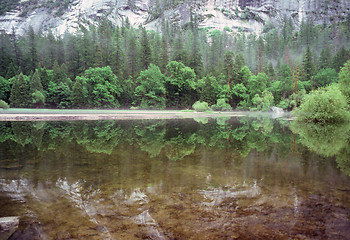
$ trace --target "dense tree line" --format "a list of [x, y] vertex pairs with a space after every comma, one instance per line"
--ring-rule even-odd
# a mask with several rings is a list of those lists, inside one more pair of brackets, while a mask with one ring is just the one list
[[338, 81], [338, 74], [346, 61], [350, 59], [349, 45], [350, 33], [350, 20], [331, 26], [314, 26], [311, 21], [303, 22], [298, 32], [290, 19], [285, 18], [279, 31], [271, 24], [266, 24], [262, 36], [244, 32], [234, 33], [227, 29], [223, 31], [199, 28], [194, 15], [190, 23], [181, 28], [164, 21], [162, 34], [147, 30], [141, 26], [136, 29], [131, 27], [127, 19], [120, 27], [114, 27], [109, 21], [102, 19], [97, 27], [92, 26], [88, 29], [82, 26], [76, 33], [67, 33], [57, 38], [50, 32], [43, 34], [30, 28], [25, 36], [18, 36], [14, 33], [0, 35], [0, 99], [14, 107], [87, 108], [126, 108], [133, 107], [162, 109], [167, 108], [189, 108], [198, 100], [217, 106], [227, 104], [235, 108], [264, 110], [274, 105], [287, 109], [293, 108], [311, 90], [326, 86]]

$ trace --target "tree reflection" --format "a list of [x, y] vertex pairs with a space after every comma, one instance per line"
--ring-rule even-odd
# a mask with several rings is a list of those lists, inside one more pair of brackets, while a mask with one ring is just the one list
[[[57, 156], [69, 154], [70, 149], [79, 152], [86, 152], [110, 155], [115, 151], [123, 151], [122, 146], [130, 145], [137, 151], [145, 152], [149, 158], [164, 158], [174, 161], [178, 161], [203, 149], [211, 151], [221, 151], [225, 156], [226, 162], [235, 161], [242, 163], [252, 150], [269, 154], [277, 153], [282, 157], [290, 153], [292, 145], [292, 140], [288, 132], [282, 128], [280, 123], [267, 117], [259, 116], [255, 118], [227, 118], [205, 119], [205, 122], [191, 119], [183, 120], [171, 120], [103, 121], [81, 122], [13, 122], [12, 124], [4, 123], [0, 126], [2, 130], [0, 137], [0, 144], [11, 140], [17, 143], [17, 147], [22, 148], [26, 145], [38, 151], [53, 151]], [[336, 136], [344, 136], [344, 132], [342, 132]]]
[[291, 130], [299, 136], [299, 142], [305, 146], [313, 152], [325, 157], [331, 157], [336, 156], [336, 161], [340, 169], [346, 174], [350, 177], [350, 139], [349, 135], [350, 131], [350, 123], [338, 124], [323, 125], [317, 124], [310, 124], [300, 123], [296, 121], [291, 124]]
[[299, 141], [301, 143], [312, 151], [320, 155], [327, 157], [335, 156], [337, 154], [346, 146], [350, 128], [350, 124], [331, 124], [329, 125], [311, 124], [300, 123], [296, 121], [291, 124], [291, 128], [293, 132], [298, 134], [300, 138]]

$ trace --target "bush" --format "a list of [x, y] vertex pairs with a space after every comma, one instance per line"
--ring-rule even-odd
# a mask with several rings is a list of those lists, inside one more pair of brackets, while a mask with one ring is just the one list
[[331, 85], [331, 86], [312, 91], [304, 97], [303, 101], [299, 109], [293, 112], [297, 115], [297, 119], [305, 122], [324, 123], [330, 123], [343, 122], [348, 121], [350, 117], [347, 108], [347, 102], [345, 96], [341, 92], [338, 85]]
[[218, 99], [217, 102], [217, 104], [211, 106], [212, 109], [216, 111], [228, 111], [232, 110], [232, 108], [228, 103], [227, 104], [225, 99], [224, 99]]
[[209, 107], [207, 102], [202, 102], [199, 101], [195, 102], [192, 106], [192, 108], [196, 111], [200, 112], [204, 112], [210, 109], [209, 108]]
[[5, 101], [1, 100], [0, 101], [0, 108], [4, 109], [8, 109], [9, 107], [9, 106]]
[[341, 70], [339, 74], [340, 86], [340, 88], [342, 92], [347, 99], [349, 104], [350, 104], [350, 60], [348, 60], [344, 65], [344, 66]]

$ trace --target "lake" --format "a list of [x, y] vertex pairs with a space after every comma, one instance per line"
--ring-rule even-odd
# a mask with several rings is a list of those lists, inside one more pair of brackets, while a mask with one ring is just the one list
[[0, 217], [19, 216], [19, 227], [10, 239], [350, 239], [350, 143], [348, 126], [299, 126], [293, 122], [261, 117], [179, 119], [169, 120], [143, 120], [48, 122], [0, 122]]

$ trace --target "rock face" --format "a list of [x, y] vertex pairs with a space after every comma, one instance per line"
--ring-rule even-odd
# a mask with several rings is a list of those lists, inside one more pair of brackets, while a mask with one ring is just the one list
[[46, 31], [50, 28], [56, 36], [62, 34], [67, 30], [73, 33], [80, 24], [86, 27], [91, 24], [96, 24], [101, 18], [106, 17], [114, 24], [119, 25], [128, 18], [130, 24], [136, 27], [141, 24], [152, 30], [160, 31], [163, 20], [173, 24], [184, 25], [190, 21], [190, 12], [197, 14], [200, 27], [208, 27], [221, 30], [225, 28], [234, 31], [254, 32], [259, 35], [263, 30], [264, 23], [270, 22], [277, 26], [285, 16], [291, 17], [294, 23], [298, 25], [304, 20], [311, 19], [316, 24], [328, 23], [341, 20], [350, 13], [350, 0], [292, 0], [288, 1], [282, 0], [209, 0], [181, 1], [175, 6], [162, 6], [164, 1], [154, 0], [72, 0], [62, 8], [58, 6], [53, 7], [49, 0], [23, 0], [10, 11], [0, 17], [0, 31], [11, 32], [13, 27], [18, 34], [24, 34], [30, 25], [37, 31]]

